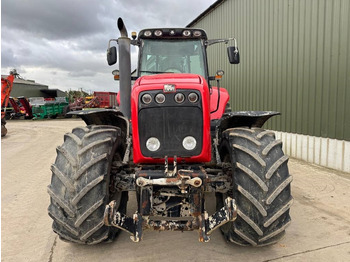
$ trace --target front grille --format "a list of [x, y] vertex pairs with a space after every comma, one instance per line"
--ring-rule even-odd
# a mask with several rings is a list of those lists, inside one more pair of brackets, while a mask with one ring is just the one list
[[[146, 157], [160, 158], [177, 156], [180, 157], [189, 157], [198, 155], [202, 152], [203, 129], [203, 115], [201, 107], [201, 99], [197, 103], [191, 104], [190, 102], [177, 105], [168, 97], [173, 97], [175, 94], [166, 94], [166, 103], [158, 106], [139, 106], [139, 117], [138, 121], [139, 127], [139, 138], [142, 155]], [[151, 137], [155, 137], [159, 139], [160, 143], [160, 147], [156, 152], [149, 151], [146, 147], [146, 140]], [[191, 136], [195, 138], [197, 142], [196, 147], [192, 150], [187, 150], [182, 146], [183, 139], [188, 136]], [[156, 93], [151, 95], [154, 97]]]

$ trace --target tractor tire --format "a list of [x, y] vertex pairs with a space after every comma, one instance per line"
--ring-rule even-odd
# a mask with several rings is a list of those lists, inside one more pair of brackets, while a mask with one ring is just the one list
[[1, 137], [2, 137], [6, 136], [7, 132], [7, 127], [6, 129], [5, 125], [1, 124]]
[[228, 101], [225, 107], [225, 112], [223, 113], [228, 113], [232, 112], [232, 109], [229, 102]]
[[2, 118], [1, 121], [1, 137], [4, 137], [7, 133], [7, 128], [5, 127], [6, 123], [5, 119]]
[[285, 234], [285, 229], [290, 225], [291, 219], [289, 214], [289, 210], [293, 202], [290, 185], [292, 178], [289, 173], [287, 165], [288, 157], [282, 152], [282, 141], [276, 140], [273, 132], [260, 129], [239, 128], [235, 128], [227, 130], [223, 134], [224, 138], [220, 148], [222, 161], [231, 163], [232, 169], [228, 172], [232, 173], [233, 189], [226, 194], [216, 194], [217, 198], [217, 208], [223, 207], [223, 200], [228, 195], [235, 199], [237, 207], [237, 219], [233, 222], [227, 224], [221, 227], [222, 232], [227, 240], [236, 244], [246, 246], [264, 246], [273, 244], [280, 240]]
[[88, 126], [73, 129], [72, 133], [69, 133], [64, 136], [64, 142], [62, 146], [57, 147], [57, 155], [55, 163], [51, 166], [52, 174], [51, 183], [48, 187], [48, 192], [50, 196], [51, 202], [48, 209], [48, 213], [53, 220], [53, 231], [58, 234], [61, 239], [70, 242], [82, 244], [95, 244], [105, 241], [113, 240], [118, 232], [117, 228], [105, 226], [103, 222], [105, 207], [111, 199], [119, 202], [119, 211], [126, 213], [127, 196], [127, 192], [111, 191], [110, 185], [111, 169], [120, 162], [125, 148], [120, 128], [112, 126]]

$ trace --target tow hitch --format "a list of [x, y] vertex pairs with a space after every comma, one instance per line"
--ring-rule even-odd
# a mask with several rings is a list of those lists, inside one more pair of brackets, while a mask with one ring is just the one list
[[108, 226], [113, 226], [125, 231], [131, 235], [131, 240], [138, 243], [142, 238], [144, 229], [163, 231], [171, 230], [172, 231], [188, 231], [199, 230], [199, 242], [206, 242], [210, 241], [210, 234], [216, 229], [228, 222], [236, 220], [237, 215], [237, 211], [234, 199], [227, 197], [224, 206], [210, 217], [206, 211], [202, 214], [192, 214], [192, 219], [186, 220], [169, 220], [169, 218], [161, 220], [154, 220], [147, 216], [142, 216], [137, 212], [131, 217], [125, 215], [117, 211], [116, 206], [116, 201], [112, 201], [109, 205], [106, 206], [104, 217], [104, 223]]
[[[214, 230], [228, 222], [236, 220], [237, 214], [237, 210], [235, 200], [229, 197], [225, 199], [223, 207], [210, 216], [204, 208], [205, 197], [205, 192], [225, 192], [231, 186], [222, 181], [228, 181], [229, 179], [223, 175], [209, 175], [204, 168], [200, 167], [196, 169], [178, 169], [177, 164], [176, 157], [174, 157], [173, 170], [169, 169], [167, 158], [165, 164], [165, 170], [144, 169], [140, 168], [135, 174], [132, 181], [121, 178], [119, 184], [121, 185], [116, 184], [116, 188], [123, 190], [122, 185], [133, 184], [137, 193], [138, 201], [138, 210], [132, 218], [118, 211], [118, 206], [116, 201], [112, 201], [106, 207], [104, 215], [104, 223], [108, 226], [113, 226], [125, 231], [131, 235], [131, 239], [135, 242], [142, 240], [143, 232], [144, 229], [163, 231], [188, 231], [199, 230], [199, 242], [208, 242], [210, 239], [210, 235]], [[121, 182], [125, 180], [126, 183]]]

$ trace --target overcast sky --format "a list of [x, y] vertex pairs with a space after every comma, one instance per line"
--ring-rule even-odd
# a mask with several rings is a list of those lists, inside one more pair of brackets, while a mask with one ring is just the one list
[[[108, 67], [106, 60], [106, 51], [109, 38], [119, 38], [118, 30], [116, 24], [117, 18], [122, 16], [129, 34], [133, 31], [139, 32], [142, 28], [167, 27], [184, 27], [217, 0], [150, 0], [146, 1], [140, 0], [1, 0], [1, 74], [8, 74], [10, 69], [16, 68], [18, 73], [25, 79], [32, 79], [39, 83], [47, 85], [52, 89], [71, 90], [77, 90], [81, 88], [86, 91], [117, 91], [117, 86], [111, 73], [117, 66]], [[133, 48], [132, 70], [136, 68], [136, 48]]]

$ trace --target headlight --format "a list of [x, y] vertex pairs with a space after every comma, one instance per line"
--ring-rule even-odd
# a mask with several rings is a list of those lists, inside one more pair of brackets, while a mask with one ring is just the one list
[[197, 102], [198, 100], [198, 95], [195, 93], [190, 93], [188, 96], [188, 100], [193, 103]]
[[149, 94], [145, 94], [141, 97], [141, 101], [145, 104], [150, 104], [152, 101], [152, 96]]
[[184, 138], [182, 143], [184, 148], [187, 150], [191, 150], [195, 149], [196, 145], [196, 140], [195, 138], [191, 136], [188, 136]]
[[191, 35], [191, 31], [189, 30], [184, 30], [183, 32], [183, 36], [188, 37]]
[[153, 152], [157, 151], [160, 147], [160, 142], [157, 138], [153, 137], [149, 138], [146, 142], [146, 146], [148, 150]]
[[202, 35], [201, 31], [194, 31], [193, 34], [195, 37], [200, 37]]
[[158, 104], [161, 104], [165, 102], [165, 95], [160, 93], [156, 95], [155, 100]]
[[181, 93], [177, 93], [175, 96], [175, 101], [178, 103], [183, 103], [185, 99], [185, 96]]
[[149, 37], [152, 35], [152, 32], [148, 30], [144, 32], [144, 36]]
[[162, 31], [161, 30], [157, 30], [154, 32], [155, 36], [159, 37], [162, 36]]

